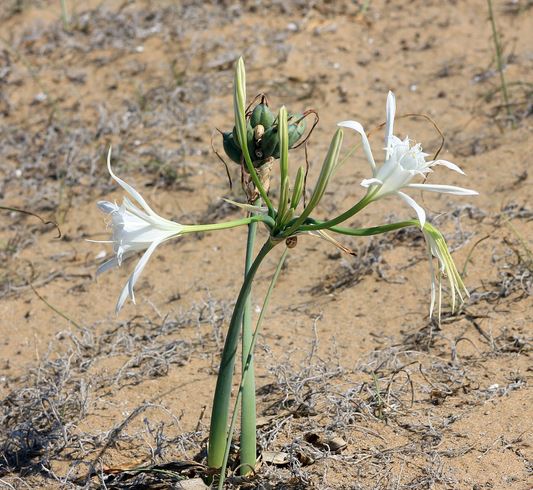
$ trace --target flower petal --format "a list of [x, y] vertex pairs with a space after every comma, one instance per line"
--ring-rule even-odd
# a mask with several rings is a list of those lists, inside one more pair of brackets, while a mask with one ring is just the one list
[[436, 160], [432, 162], [427, 163], [429, 164], [427, 165], [441, 165], [447, 167], [447, 168], [459, 173], [463, 175], [465, 175], [464, 171], [457, 165], [451, 162], [444, 160]]
[[355, 121], [345, 121], [338, 123], [338, 126], [345, 127], [352, 129], [357, 132], [361, 135], [363, 148], [366, 158], [372, 169], [373, 175], [375, 175], [376, 167], [375, 161], [372, 153], [368, 138], [364, 130], [363, 126], [359, 123]]
[[123, 306], [129, 294], [131, 297], [133, 302], [135, 303], [133, 288], [149, 259], [161, 241], [153, 241], [150, 245], [137, 264], [136, 264], [135, 268], [128, 281], [122, 290], [116, 305], [116, 314], [118, 314]]
[[360, 184], [363, 187], [367, 188], [371, 186], [372, 185], [381, 185], [384, 183], [379, 179], [375, 178], [371, 178], [369, 179], [363, 179]]
[[127, 192], [138, 202], [140, 206], [144, 208], [147, 213], [152, 215], [156, 214], [150, 207], [146, 202], [142, 196], [131, 186], [114, 174], [111, 167], [111, 152], [112, 148], [110, 146], [108, 153], [107, 162], [108, 170], [112, 178]]
[[406, 194], [402, 192], [397, 192], [398, 195], [410, 206], [414, 209], [418, 217], [420, 223], [420, 227], [423, 228], [426, 221], [426, 215], [425, 211], [421, 206], [416, 203], [416, 201]]
[[425, 184], [421, 183], [419, 184], [413, 183], [408, 185], [405, 187], [426, 191], [458, 195], [478, 195], [479, 193], [473, 190], [455, 186], [446, 185], [430, 184]]
[[389, 150], [390, 140], [393, 134], [393, 130], [396, 107], [395, 97], [392, 91], [388, 92], [386, 107], [386, 122], [385, 143], [385, 147], [387, 150], [387, 158], [389, 158]]
[[115, 203], [110, 202], [106, 201], [98, 201], [97, 204], [98, 208], [102, 211], [107, 214], [109, 214], [119, 209], [119, 206]]
[[110, 259], [101, 264], [98, 268], [96, 272], [96, 277], [97, 277], [101, 274], [115, 267], [118, 267], [119, 265], [117, 257], [114, 257]]

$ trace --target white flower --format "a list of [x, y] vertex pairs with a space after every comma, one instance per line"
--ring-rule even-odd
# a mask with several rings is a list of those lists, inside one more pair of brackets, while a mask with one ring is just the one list
[[411, 183], [412, 179], [418, 175], [423, 176], [432, 171], [432, 166], [441, 165], [464, 175], [464, 173], [456, 164], [443, 160], [426, 161], [427, 154], [423, 152], [420, 143], [412, 145], [408, 138], [402, 140], [393, 134], [393, 129], [396, 107], [394, 94], [389, 90], [386, 109], [387, 116], [385, 140], [385, 148], [386, 154], [384, 164], [377, 169], [367, 136], [361, 124], [355, 121], [348, 121], [340, 122], [339, 126], [351, 128], [361, 135], [364, 153], [372, 169], [373, 177], [369, 179], [365, 179], [360, 183], [363, 187], [368, 188], [368, 195], [372, 201], [391, 194], [396, 194], [415, 210], [422, 229], [426, 220], [426, 214], [423, 208], [412, 198], [400, 190], [406, 188], [459, 195], [478, 195], [476, 191], [455, 186], [420, 183]]
[[133, 288], [153, 252], [159, 244], [183, 233], [187, 226], [163, 218], [153, 211], [139, 193], [131, 186], [116, 176], [112, 171], [110, 162], [111, 152], [110, 148], [107, 160], [108, 170], [113, 179], [130, 195], [134, 202], [125, 196], [121, 205], [105, 201], [99, 201], [97, 204], [100, 209], [111, 217], [112, 237], [113, 248], [116, 256], [100, 265], [97, 271], [97, 275], [121, 264], [124, 259], [140, 251], [146, 250], [136, 266], [127, 283], [122, 290], [116, 305], [116, 314], [120, 311], [129, 294], [135, 304]]
[[[452, 312], [455, 312], [458, 298], [460, 307], [464, 302], [464, 296], [468, 297], [469, 294], [465, 286], [452, 258], [445, 240], [442, 234], [434, 227], [426, 222], [422, 230], [425, 238], [428, 253], [431, 276], [431, 294], [430, 317], [432, 316], [434, 309], [438, 287], [438, 316], [440, 321], [441, 313], [442, 287], [442, 281], [443, 277], [447, 278], [450, 290]], [[439, 264], [437, 270], [434, 266], [433, 257], [437, 258]]]

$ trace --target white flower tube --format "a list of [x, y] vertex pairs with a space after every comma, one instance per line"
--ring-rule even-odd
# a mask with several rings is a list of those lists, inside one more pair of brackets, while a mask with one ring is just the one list
[[396, 110], [395, 98], [393, 93], [389, 91], [386, 108], [387, 116], [385, 140], [385, 148], [386, 154], [384, 164], [378, 168], [375, 162], [367, 136], [362, 125], [355, 121], [348, 121], [340, 122], [339, 126], [350, 128], [359, 133], [362, 139], [363, 150], [371, 168], [373, 176], [369, 179], [365, 179], [360, 183], [363, 187], [368, 188], [368, 195], [373, 201], [391, 194], [396, 194], [415, 210], [422, 229], [426, 221], [426, 214], [424, 210], [413, 198], [401, 191], [401, 189], [415, 189], [433, 192], [461, 195], [478, 195], [476, 191], [456, 186], [420, 183], [410, 183], [416, 175], [423, 176], [432, 171], [432, 167], [439, 165], [444, 166], [459, 173], [464, 175], [464, 173], [456, 164], [443, 160], [425, 161], [428, 154], [423, 152], [420, 144], [411, 145], [409, 138], [402, 140], [393, 134], [394, 119]]

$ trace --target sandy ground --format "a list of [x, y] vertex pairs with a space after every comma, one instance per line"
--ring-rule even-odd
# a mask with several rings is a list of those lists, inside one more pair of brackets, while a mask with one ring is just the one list
[[[58, 223], [62, 233], [30, 216], [3, 210], [0, 225], [0, 407], [0, 488], [177, 488], [179, 478], [201, 475], [201, 466], [179, 464], [184, 461], [203, 462], [212, 393], [223, 340], [243, 272], [245, 229], [182, 238], [158, 248], [136, 288], [137, 306], [129, 302], [117, 318], [113, 307], [134, 263], [95, 279], [95, 270], [111, 247], [86, 241], [108, 239], [104, 218], [94, 205], [98, 199], [121, 200], [122, 193], [105, 172], [105, 153], [113, 143], [116, 172], [138, 188], [160, 214], [184, 223], [204, 223], [237, 218], [243, 213], [220, 200], [224, 196], [242, 200], [237, 166], [229, 163], [235, 184], [230, 192], [225, 171], [210, 147], [222, 148], [215, 129], [232, 127], [232, 66], [237, 56], [245, 56], [249, 96], [266, 91], [275, 109], [284, 103], [292, 112], [316, 108], [321, 119], [308, 144], [311, 189], [337, 121], [356, 118], [369, 129], [383, 123], [387, 90], [396, 92], [399, 114], [426, 113], [434, 119], [447, 139], [441, 156], [462, 166], [467, 177], [440, 168], [429, 181], [474, 187], [481, 195], [465, 198], [413, 193], [445, 235], [472, 297], [456, 315], [445, 308], [441, 325], [429, 319], [429, 274], [423, 238], [416, 228], [372, 238], [339, 238], [358, 255], [344, 255], [328, 243], [302, 236], [286, 262], [256, 353], [261, 449], [281, 452], [282, 464], [263, 463], [250, 483], [234, 480], [227, 485], [263, 488], [370, 489], [531, 489], [531, 299], [532, 277], [531, 143], [533, 18], [531, 1], [494, 2], [496, 21], [501, 38], [510, 105], [502, 98], [486, 2], [272, 2], [87, 1], [71, 10], [67, 28], [61, 22], [58, 1], [1, 0], [0, 21], [0, 206], [26, 209]], [[360, 150], [338, 171], [317, 214], [322, 218], [338, 215], [364, 194], [359, 182], [370, 173]], [[396, 198], [375, 203], [351, 221], [352, 226], [368, 226], [411, 217], [411, 211]], [[439, 147], [440, 137], [425, 119], [409, 118], [398, 121], [397, 132], [423, 142], [429, 153]], [[280, 253], [275, 250], [262, 266], [255, 289], [254, 307], [256, 314]], [[167, 472], [126, 472], [132, 468], [152, 465]], [[294, 167], [305, 162], [302, 149], [290, 153]], [[377, 155], [383, 136], [374, 132], [371, 141]], [[354, 134], [346, 133], [346, 151], [357, 141]], [[278, 180], [274, 174], [271, 191], [275, 197]]]

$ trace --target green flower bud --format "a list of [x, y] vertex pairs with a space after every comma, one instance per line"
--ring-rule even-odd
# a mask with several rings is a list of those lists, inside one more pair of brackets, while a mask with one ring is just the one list
[[254, 130], [251, 125], [249, 121], [247, 123], [247, 145], [249, 154], [253, 162], [257, 159], [256, 154], [256, 145], [254, 135], [255, 135]]
[[267, 129], [263, 135], [261, 142], [261, 148], [263, 155], [263, 160], [270, 157], [279, 158], [279, 141], [278, 126], [272, 126], [268, 129]]
[[246, 140], [246, 123], [245, 112], [246, 90], [246, 83], [244, 62], [241, 56], [237, 61], [235, 67], [234, 98], [234, 109], [236, 126], [234, 128], [233, 133], [235, 140], [241, 148], [241, 143]]
[[240, 148], [235, 138], [233, 132], [222, 132], [223, 142], [223, 147], [226, 154], [230, 159], [236, 163], [240, 164], [242, 157], [242, 153]]
[[290, 119], [288, 128], [289, 134], [289, 148], [292, 148], [303, 135], [306, 129], [306, 122], [302, 115], [298, 114], [296, 115], [292, 115]]
[[266, 130], [270, 128], [274, 121], [274, 116], [266, 104], [258, 104], [254, 109], [250, 119], [250, 123], [254, 129], [257, 125], [262, 125]]

